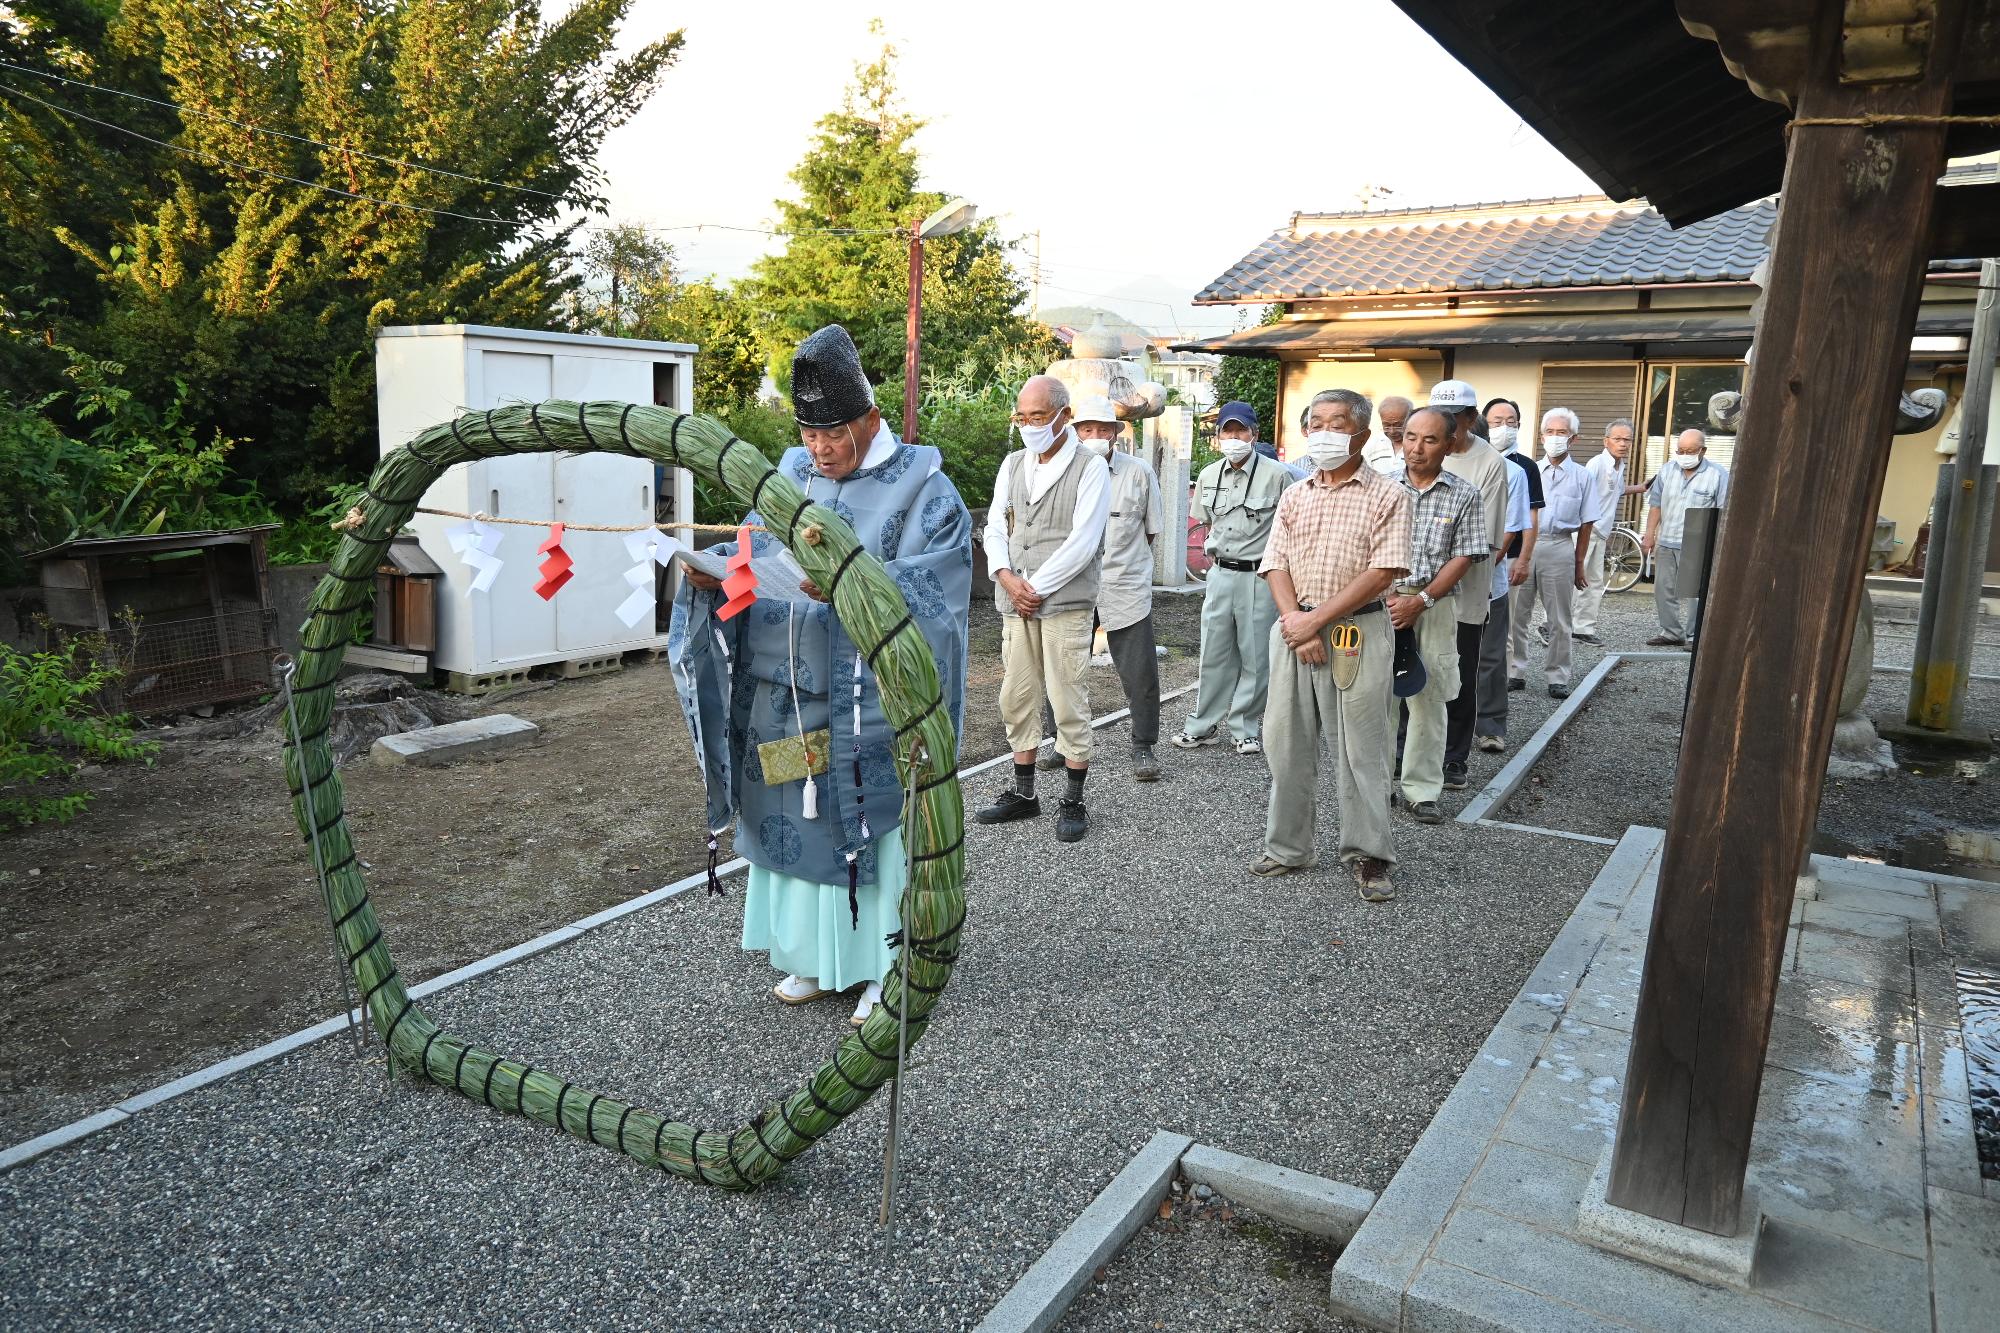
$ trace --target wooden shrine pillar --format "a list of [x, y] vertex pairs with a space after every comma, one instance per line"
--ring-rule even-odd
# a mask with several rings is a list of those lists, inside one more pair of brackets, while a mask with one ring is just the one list
[[[1729, 499], [1696, 660], [1608, 1190], [1611, 1204], [1716, 1234], [1735, 1234], [1794, 883], [1817, 816], [1839, 693], [1885, 468], [1928, 251], [1935, 183], [1945, 167], [1944, 125], [1795, 126], [1756, 331]], [[1858, 82], [1843, 53], [1843, 4], [1821, 0], [1796, 81], [1782, 84], [1799, 119], [1948, 114], [1964, 0], [1936, 0], [1933, 24], [1898, 79]], [[1754, 40], [1760, 5], [1731, 0], [1679, 0], [1683, 17], [1742, 63], [1744, 76], [1760, 83]]]

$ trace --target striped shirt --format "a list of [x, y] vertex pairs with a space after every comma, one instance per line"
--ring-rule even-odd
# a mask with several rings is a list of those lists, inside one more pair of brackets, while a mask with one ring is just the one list
[[1263, 576], [1282, 569], [1289, 574], [1300, 603], [1313, 606], [1334, 596], [1369, 569], [1387, 570], [1400, 577], [1408, 571], [1411, 560], [1411, 521], [1413, 502], [1410, 490], [1363, 463], [1344, 481], [1329, 485], [1319, 473], [1286, 490], [1278, 503], [1270, 538], [1258, 570]]
[[[1481, 562], [1491, 554], [1491, 548], [1486, 539], [1482, 498], [1476, 485], [1442, 470], [1427, 489], [1419, 491], [1409, 482], [1406, 466], [1396, 476], [1413, 498], [1409, 574], [1398, 583], [1415, 588], [1426, 588], [1448, 562], [1462, 555]], [[1469, 571], [1452, 591], [1476, 582]], [[1483, 603], [1483, 588], [1478, 595]]]

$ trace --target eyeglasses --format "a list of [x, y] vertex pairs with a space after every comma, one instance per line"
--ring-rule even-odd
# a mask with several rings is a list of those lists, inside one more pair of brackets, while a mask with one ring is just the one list
[[1019, 426], [1042, 426], [1048, 424], [1065, 409], [1058, 408], [1053, 410], [1024, 413], [1016, 410], [1010, 417], [1012, 424]]

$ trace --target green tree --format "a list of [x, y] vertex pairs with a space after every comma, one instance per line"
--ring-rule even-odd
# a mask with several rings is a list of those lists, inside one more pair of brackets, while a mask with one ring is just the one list
[[764, 358], [757, 321], [748, 302], [712, 280], [683, 281], [675, 266], [673, 249], [637, 224], [621, 223], [593, 231], [582, 252], [583, 281], [576, 296], [577, 326], [616, 336], [692, 343], [700, 349], [695, 362], [694, 400], [697, 411], [728, 413], [753, 401], [764, 374]]
[[681, 46], [678, 32], [619, 58], [612, 48], [632, 0], [579, 0], [547, 22], [535, 0], [350, 0], [342, 4], [128, 0], [116, 7], [79, 0], [22, 0], [0, 24], [0, 56], [93, 84], [158, 97], [166, 107], [13, 74], [0, 82], [0, 213], [26, 233], [0, 244], [0, 296], [27, 288], [55, 298], [42, 308], [51, 337], [129, 367], [128, 382], [162, 412], [184, 381], [186, 418], [198, 435], [250, 436], [235, 461], [269, 493], [296, 502], [364, 469], [376, 453], [372, 336], [385, 323], [482, 322], [541, 327], [556, 323], [575, 278], [569, 256], [575, 214], [603, 207], [595, 155], [604, 135], [639, 109]]
[[[1278, 429], [1276, 417], [1279, 364], [1276, 358], [1224, 355], [1217, 369], [1214, 384], [1218, 404], [1239, 400], [1249, 403], [1258, 414], [1261, 439], [1276, 440]], [[1273, 324], [1283, 317], [1285, 307], [1274, 305], [1267, 307], [1257, 322], [1261, 325]]]
[[[921, 161], [912, 140], [925, 123], [901, 108], [895, 83], [896, 50], [885, 44], [875, 62], [858, 66], [841, 108], [821, 119], [813, 143], [791, 175], [800, 195], [777, 203], [786, 249], [759, 261], [744, 291], [754, 299], [764, 322], [764, 343], [774, 374], [786, 383], [791, 352], [806, 335], [831, 321], [844, 324], [856, 341], [867, 375], [877, 384], [901, 371], [905, 352], [909, 226], [945, 203], [948, 195], [918, 189]], [[963, 232], [926, 243], [922, 299], [924, 364], [943, 373], [986, 376], [1010, 350], [1053, 345], [1046, 332], [1015, 312], [1027, 290], [1008, 260], [1007, 247], [989, 220]]]

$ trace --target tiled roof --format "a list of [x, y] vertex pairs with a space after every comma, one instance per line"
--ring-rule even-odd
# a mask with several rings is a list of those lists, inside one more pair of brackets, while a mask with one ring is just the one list
[[[1392, 210], [1294, 214], [1290, 228], [1275, 233], [1194, 297], [1197, 304], [1307, 300], [1351, 296], [1384, 296], [1601, 286], [1637, 286], [1700, 282], [1747, 283], [1765, 255], [1779, 206], [1776, 196], [1738, 207], [1676, 229], [1644, 202], [1616, 203], [1603, 196], [1586, 195], [1505, 202], [1462, 204]], [[1951, 188], [2000, 183], [2000, 151], [1952, 161], [1940, 183]], [[1933, 258], [1928, 267], [1932, 273], [1977, 270], [1976, 258]]]
[[1587, 198], [1390, 213], [1299, 215], [1290, 228], [1276, 233], [1197, 295], [1196, 303], [1280, 301], [1351, 296], [1520, 290], [1537, 288], [1644, 285], [1698, 282], [1747, 282], [1764, 253], [1777, 210], [1776, 200], [1762, 200], [1675, 230], [1652, 208]]
[[[1747, 282], [1765, 254], [1779, 204], [1775, 197], [1742, 206], [1674, 230], [1657, 211], [1640, 203], [1617, 204], [1601, 196], [1572, 197], [1378, 211], [1294, 215], [1291, 227], [1274, 234], [1194, 297], [1197, 304], [1520, 290], [1541, 288]], [[2000, 154], [1953, 163], [1942, 182], [1949, 187], [2000, 182]], [[1935, 259], [1929, 266], [1933, 272], [1977, 269], [1977, 259]]]

